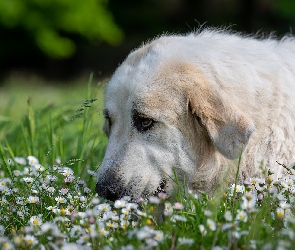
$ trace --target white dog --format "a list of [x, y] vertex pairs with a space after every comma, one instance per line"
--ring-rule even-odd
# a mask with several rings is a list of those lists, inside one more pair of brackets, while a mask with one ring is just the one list
[[106, 120], [104, 129], [109, 138], [106, 154], [98, 172], [96, 191], [107, 199], [114, 200], [126, 195], [134, 199], [151, 195], [165, 191], [169, 197], [175, 195], [174, 173], [180, 182], [185, 182], [191, 189], [198, 190], [211, 191], [226, 178], [232, 181], [237, 169], [237, 160], [243, 151], [238, 180], [261, 175], [260, 165], [275, 168], [275, 176], [279, 177], [282, 173], [281, 166], [276, 161], [286, 164], [290, 163], [295, 150], [295, 37], [287, 36], [279, 41], [272, 39], [259, 39], [209, 29], [183, 36], [173, 35], [160, 37], [132, 52], [117, 70], [106, 87], [104, 113]]

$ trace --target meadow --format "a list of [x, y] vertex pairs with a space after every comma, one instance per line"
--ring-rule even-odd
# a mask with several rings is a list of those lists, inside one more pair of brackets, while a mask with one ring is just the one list
[[[108, 138], [102, 133], [103, 115], [103, 84], [93, 80], [91, 75], [89, 79], [82, 79], [69, 85], [58, 84], [50, 85], [36, 78], [24, 79], [10, 78], [0, 89], [0, 249], [61, 249], [65, 250], [84, 249], [120, 249], [124, 250], [139, 249], [247, 249], [293, 249], [295, 241], [295, 230], [294, 203], [295, 186], [294, 163], [285, 167], [290, 175], [274, 182], [272, 168], [261, 168], [265, 178], [250, 178], [241, 183], [233, 183], [227, 188], [211, 196], [204, 193], [194, 193], [178, 183], [177, 197], [174, 201], [167, 199], [165, 192], [146, 200], [140, 199], [135, 203], [125, 197], [113, 203], [105, 200], [95, 194], [96, 173], [103, 158]], [[164, 220], [159, 224], [155, 218], [158, 206], [164, 207]]]

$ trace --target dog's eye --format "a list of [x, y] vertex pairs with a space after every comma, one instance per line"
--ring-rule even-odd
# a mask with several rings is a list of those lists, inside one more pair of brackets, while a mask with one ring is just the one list
[[141, 132], [146, 131], [152, 128], [155, 122], [153, 119], [144, 117], [139, 115], [140, 114], [134, 114], [133, 117], [133, 121], [134, 125], [137, 129], [137, 130]]
[[103, 114], [104, 112], [105, 122], [103, 128], [103, 130], [108, 137], [110, 133], [110, 129], [112, 124], [110, 115], [108, 111], [107, 110], [104, 110]]
[[109, 137], [110, 133], [111, 125], [111, 120], [106, 118], [103, 126], [103, 130], [105, 134]]

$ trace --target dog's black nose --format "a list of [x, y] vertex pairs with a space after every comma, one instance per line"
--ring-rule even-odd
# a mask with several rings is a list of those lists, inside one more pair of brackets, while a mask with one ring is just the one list
[[99, 181], [96, 185], [96, 191], [98, 195], [103, 197], [111, 201], [115, 201], [121, 198], [119, 193], [118, 186], [113, 185], [109, 185], [106, 183], [99, 183]]

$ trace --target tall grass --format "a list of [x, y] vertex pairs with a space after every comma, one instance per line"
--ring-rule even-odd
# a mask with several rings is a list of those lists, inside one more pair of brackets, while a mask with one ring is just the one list
[[[19, 97], [19, 89], [14, 87], [6, 89], [1, 93], [6, 92], [5, 97], [0, 101], [7, 102], [6, 108], [1, 109], [0, 130], [1, 147], [5, 156], [13, 159], [16, 156], [25, 156], [34, 155], [44, 164], [55, 164], [55, 160], [58, 156], [64, 164], [67, 160], [80, 159], [72, 166], [79, 176], [85, 174], [85, 166], [89, 164], [98, 166], [104, 154], [104, 149], [107, 141], [101, 130], [103, 121], [102, 110], [102, 84], [94, 84], [91, 75], [88, 83], [81, 84], [77, 86], [69, 88], [65, 86], [50, 87], [46, 86], [32, 88], [26, 86]], [[19, 118], [19, 113], [24, 114]], [[47, 97], [52, 95], [52, 99]], [[14, 97], [16, 95], [19, 100]]]
[[[204, 193], [195, 194], [186, 189], [186, 183], [179, 183], [176, 177], [171, 176], [178, 188], [177, 202], [168, 201], [162, 192], [158, 196], [132, 203], [125, 197], [113, 203], [104, 200], [96, 195], [94, 191], [97, 168], [102, 161], [107, 141], [101, 130], [103, 120], [102, 113], [102, 85], [94, 83], [91, 75], [88, 83], [69, 88], [61, 86], [54, 88], [43, 87], [24, 88], [20, 94], [18, 87], [1, 89], [0, 96], [0, 218], [0, 249], [162, 249], [292, 249], [295, 242], [295, 225], [294, 208], [295, 178], [290, 167], [289, 176], [274, 182], [272, 178], [272, 169], [267, 170], [264, 178], [253, 178], [242, 183], [235, 183], [222, 193], [211, 196]], [[164, 221], [159, 224], [156, 218], [159, 206], [163, 208]]]

